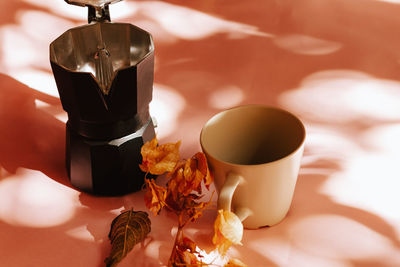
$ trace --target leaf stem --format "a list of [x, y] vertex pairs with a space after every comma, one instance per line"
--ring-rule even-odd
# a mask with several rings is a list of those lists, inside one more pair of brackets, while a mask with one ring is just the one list
[[176, 249], [178, 244], [179, 240], [182, 239], [183, 233], [183, 228], [186, 222], [184, 223], [182, 223], [183, 218], [182, 217], [182, 213], [179, 213], [178, 216], [178, 229], [176, 234], [174, 243], [173, 247], [168, 263], [168, 267], [172, 267], [175, 266]]
[[195, 216], [197, 216], [199, 212], [201, 212], [209, 207], [212, 203], [212, 201], [211, 201], [215, 192], [214, 190], [211, 195], [210, 200], [207, 202], [206, 202], [204, 206], [196, 209], [197, 210], [199, 211], [197, 212], [193, 215], [192, 216], [187, 218], [183, 224], [182, 222], [182, 228], [190, 221], [195, 218], [197, 217]]

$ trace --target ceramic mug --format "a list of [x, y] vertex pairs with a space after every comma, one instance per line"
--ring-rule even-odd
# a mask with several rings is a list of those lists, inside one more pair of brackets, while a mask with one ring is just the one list
[[218, 209], [231, 210], [241, 219], [245, 228], [254, 229], [261, 227], [274, 225], [280, 222], [286, 215], [291, 205], [300, 165], [301, 158], [303, 153], [306, 133], [304, 125], [296, 116], [282, 109], [260, 105], [245, 105], [222, 111], [211, 118], [203, 127], [200, 136], [201, 147], [207, 158], [210, 168], [214, 175], [214, 180], [218, 195]]

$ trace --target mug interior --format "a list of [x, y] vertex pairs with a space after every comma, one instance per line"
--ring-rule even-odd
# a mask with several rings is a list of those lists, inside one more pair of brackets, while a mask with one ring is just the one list
[[276, 108], [257, 105], [250, 105], [246, 106], [242, 106], [227, 110], [217, 114], [208, 121], [203, 128], [200, 137], [200, 141], [204, 151], [218, 160], [233, 164], [247, 165], [262, 164], [278, 160], [287, 156], [296, 151], [303, 144], [305, 137], [305, 129], [300, 120], [289, 112]]

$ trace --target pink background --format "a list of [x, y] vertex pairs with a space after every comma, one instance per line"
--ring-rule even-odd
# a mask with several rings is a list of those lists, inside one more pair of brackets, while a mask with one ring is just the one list
[[[281, 0], [125, 1], [111, 6], [111, 20], [132, 23], [151, 32], [155, 42], [155, 81], [151, 112], [158, 120], [158, 136], [162, 143], [182, 140], [182, 155], [187, 158], [200, 150], [199, 135], [202, 125], [214, 114], [223, 109], [238, 105], [252, 103], [274, 105], [291, 111], [302, 119], [307, 129], [306, 148], [291, 210], [284, 221], [274, 227], [244, 231], [243, 245], [229, 249], [229, 255], [240, 259], [250, 266], [325, 266], [340, 267], [363, 266], [400, 266], [400, 36], [400, 0]], [[1, 0], [0, 8], [0, 265], [10, 267], [75, 267], [104, 266], [103, 261], [110, 249], [107, 236], [111, 220], [123, 209], [145, 210], [142, 192], [114, 198], [94, 197], [72, 188], [67, 178], [64, 165], [65, 113], [62, 109], [49, 63], [48, 47], [51, 41], [69, 28], [85, 24], [87, 11], [83, 8], [68, 6], [63, 0]], [[144, 243], [137, 246], [119, 266], [162, 266], [167, 263], [176, 230], [176, 218], [164, 211], [158, 218], [151, 215], [152, 231]], [[186, 233], [208, 252], [212, 250], [212, 224], [216, 215], [215, 209], [210, 209], [198, 221], [187, 226]], [[205, 253], [207, 260], [214, 257]]]

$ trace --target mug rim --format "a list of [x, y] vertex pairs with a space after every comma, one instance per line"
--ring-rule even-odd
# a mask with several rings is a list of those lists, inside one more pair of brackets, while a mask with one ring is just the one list
[[[222, 110], [218, 112], [211, 117], [207, 121], [203, 126], [200, 133], [200, 143], [201, 147], [206, 154], [207, 155], [220, 162], [233, 166], [257, 166], [274, 163], [282, 160], [298, 152], [303, 146], [305, 142], [306, 134], [306, 130], [304, 125], [300, 118], [288, 111], [284, 109], [274, 106], [259, 104], [244, 104], [246, 105], [241, 105]], [[278, 111], [287, 114], [298, 122], [301, 127], [302, 134], [302, 138], [298, 146], [291, 152], [279, 158], [274, 160], [261, 163], [252, 164], [248, 164], [234, 163], [217, 158], [213, 155], [208, 152], [203, 143], [203, 133], [206, 126], [214, 119], [218, 116], [224, 113], [233, 111], [234, 110], [244, 109], [247, 108], [261, 108], [265, 109]]]

